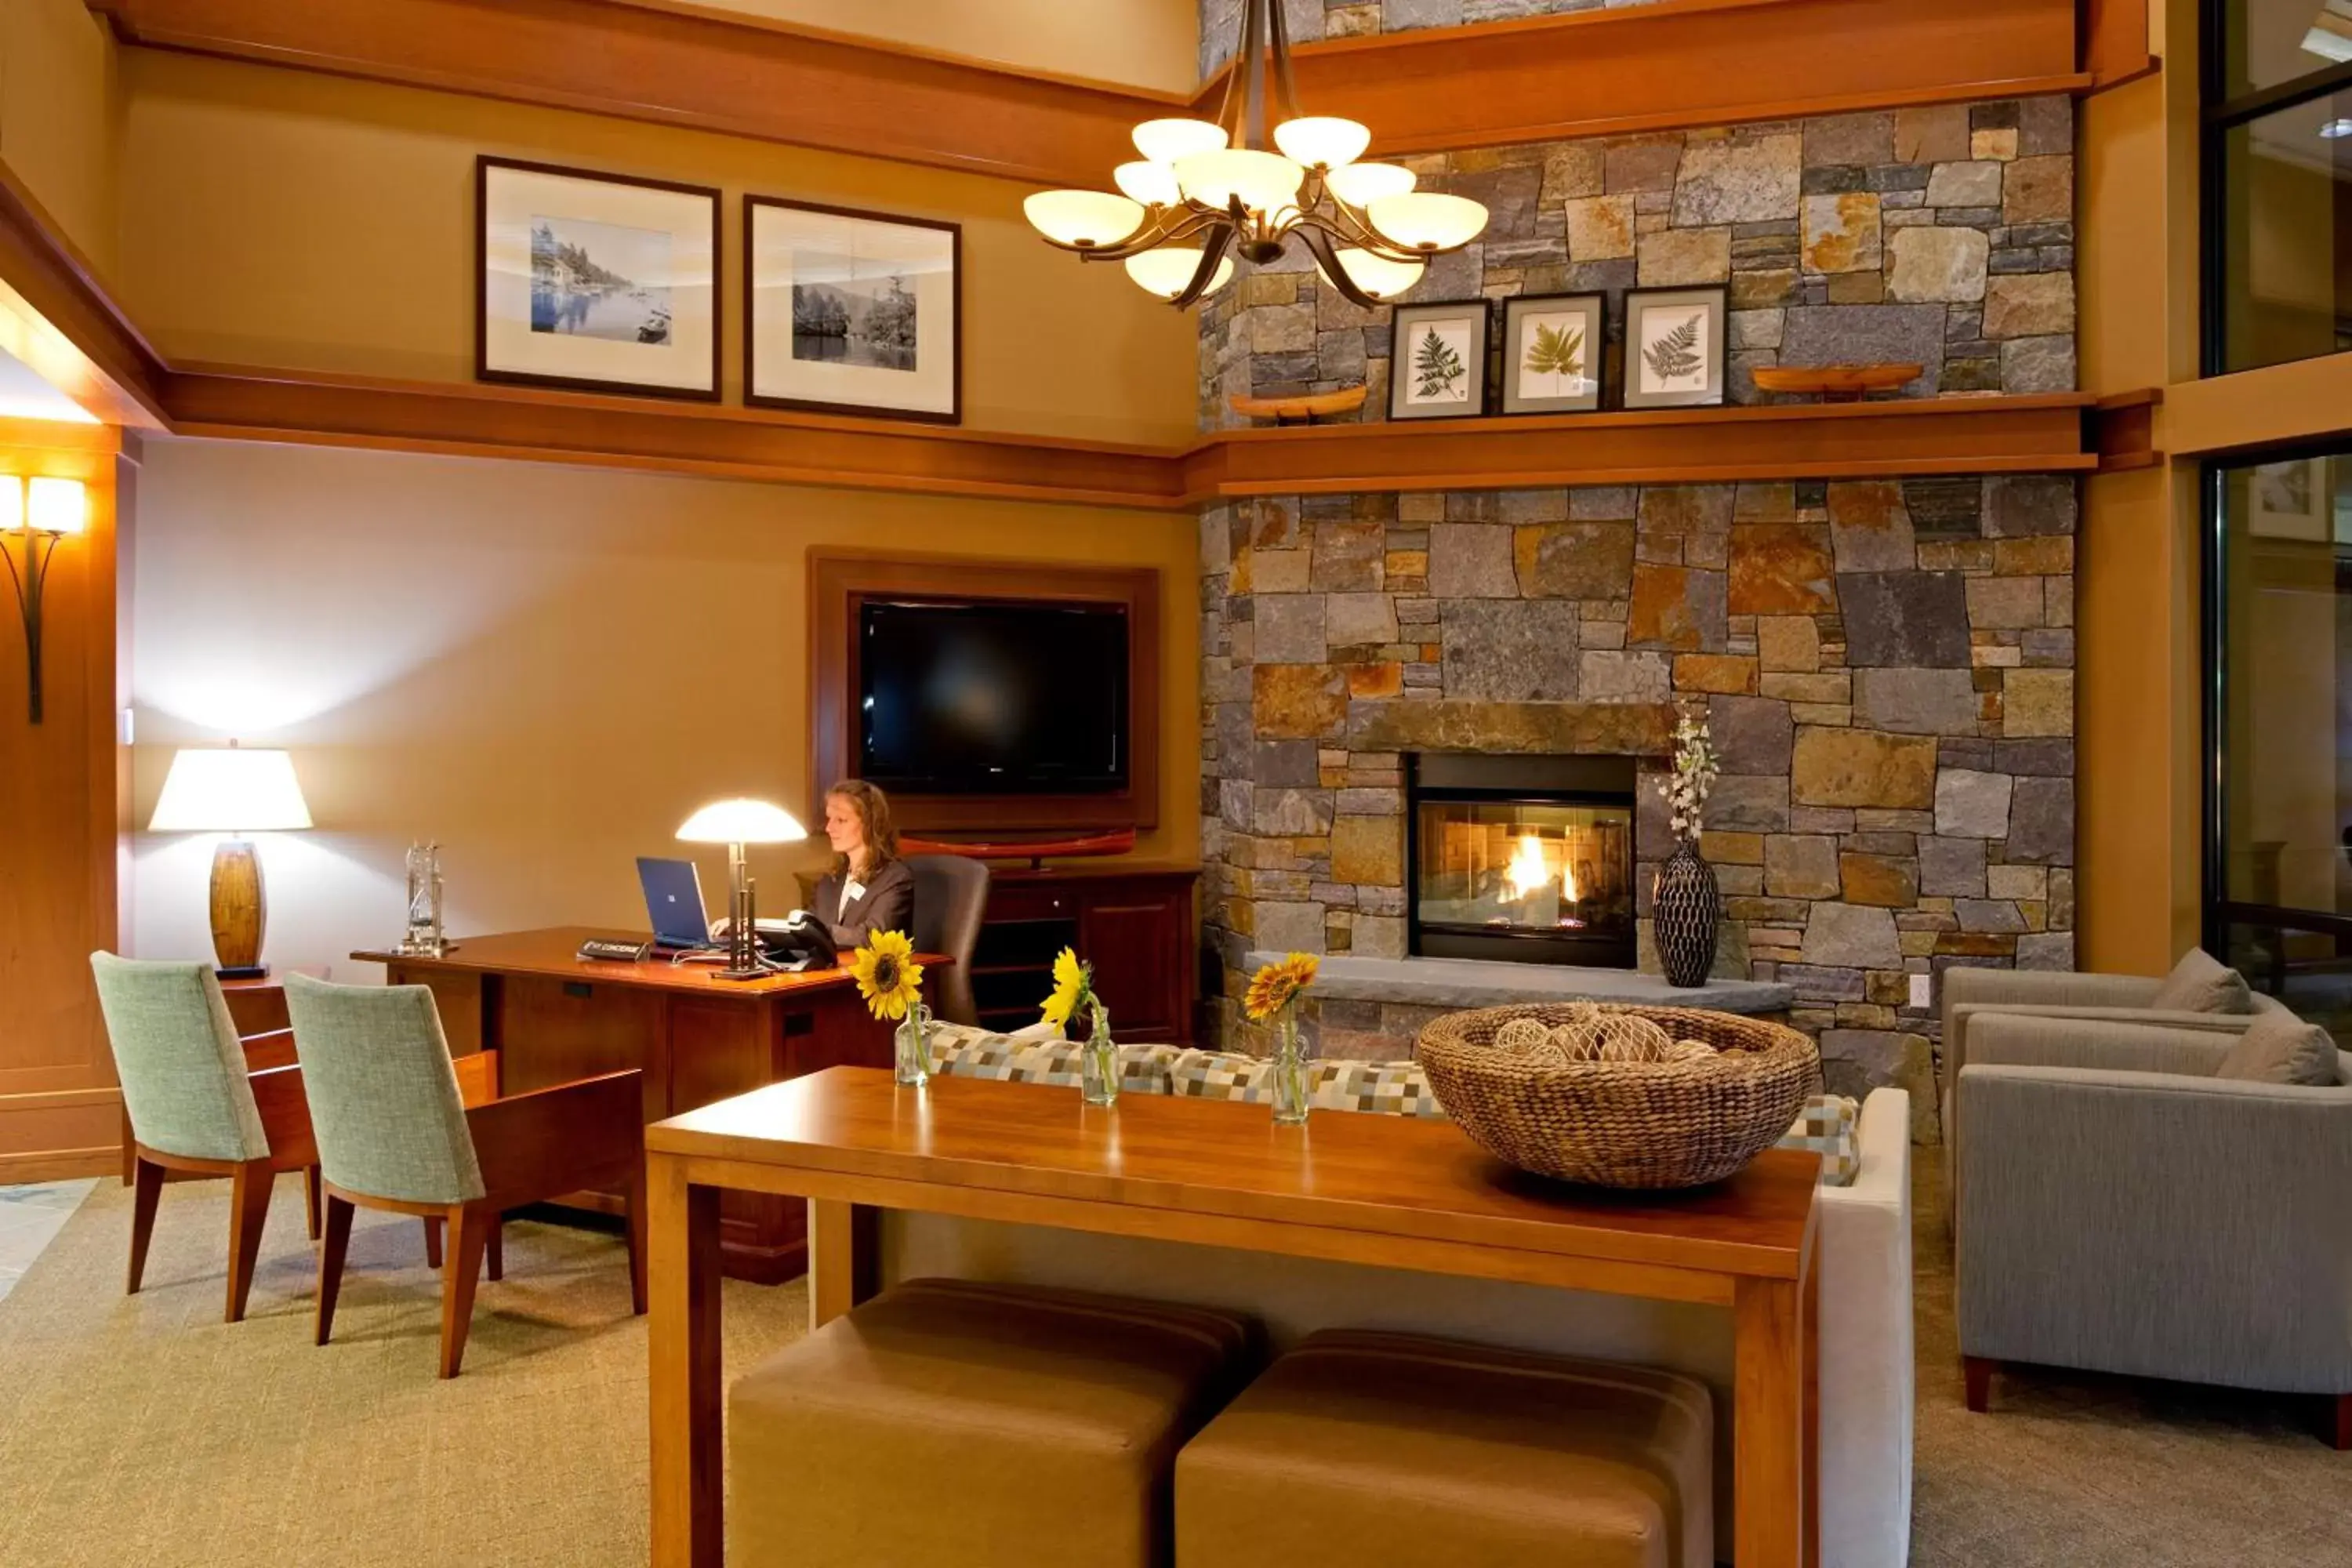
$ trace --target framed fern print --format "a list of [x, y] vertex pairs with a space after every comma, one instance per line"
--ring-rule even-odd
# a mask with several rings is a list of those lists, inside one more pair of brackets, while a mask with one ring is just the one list
[[1714, 405], [1725, 403], [1725, 353], [1727, 289], [1717, 288], [1637, 290], [1627, 293], [1622, 405], [1627, 408]]
[[1485, 300], [1398, 306], [1394, 312], [1390, 368], [1389, 418], [1398, 420], [1480, 416], [1486, 413], [1489, 307]]
[[1507, 415], [1593, 411], [1601, 406], [1605, 340], [1605, 295], [1591, 294], [1515, 298], [1505, 300], [1500, 411]]

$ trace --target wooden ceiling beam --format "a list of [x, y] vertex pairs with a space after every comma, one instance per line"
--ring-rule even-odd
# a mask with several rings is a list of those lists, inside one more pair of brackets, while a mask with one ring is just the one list
[[[1137, 121], [1186, 110], [1181, 96], [1055, 77], [815, 29], [648, 0], [87, 0], [126, 42], [610, 115], [1048, 184], [1106, 187]], [[1658, 4], [1303, 45], [1296, 53], [1302, 94], [1311, 112], [1347, 114], [1372, 127], [1378, 154], [1406, 154], [2092, 89], [2076, 0], [1658, 0]], [[2102, 40], [2129, 34], [2117, 19], [2143, 0], [2091, 0]], [[1223, 88], [1223, 72], [1192, 97], [1192, 111], [1213, 115]]]

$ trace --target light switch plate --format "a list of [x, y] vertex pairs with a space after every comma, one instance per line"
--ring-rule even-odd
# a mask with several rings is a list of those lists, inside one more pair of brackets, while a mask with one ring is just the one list
[[1931, 1006], [1932, 975], [1915, 973], [1908, 977], [1908, 1005], [1913, 1007], [1924, 1009]]

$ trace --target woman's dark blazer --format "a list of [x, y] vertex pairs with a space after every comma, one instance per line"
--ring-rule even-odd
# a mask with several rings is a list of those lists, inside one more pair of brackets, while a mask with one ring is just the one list
[[892, 860], [881, 868], [866, 886], [863, 895], [844, 912], [840, 908], [844, 879], [842, 872], [829, 873], [818, 881], [811, 911], [825, 926], [837, 945], [845, 949], [863, 944], [875, 931], [893, 930], [912, 935], [914, 876], [903, 860]]

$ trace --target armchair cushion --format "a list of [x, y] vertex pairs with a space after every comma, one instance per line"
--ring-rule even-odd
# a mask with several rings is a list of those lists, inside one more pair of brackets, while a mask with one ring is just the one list
[[2214, 1070], [2219, 1079], [2317, 1087], [2338, 1084], [2337, 1051], [2333, 1037], [2324, 1029], [2284, 1012], [2258, 1016], [2242, 1033]]
[[2243, 1014], [2253, 1011], [2252, 992], [2238, 972], [2221, 963], [2200, 948], [2192, 948], [2185, 952], [2160, 985], [2149, 1005], [2157, 1008], [2213, 1013]]
[[[1446, 1116], [1429, 1087], [1425, 1074], [1418, 1062], [1321, 1058], [1305, 1063], [1308, 1103], [1317, 1109], [1443, 1119]], [[1273, 1058], [1230, 1052], [1189, 1048], [1177, 1057], [1171, 1072], [1171, 1091], [1178, 1096], [1270, 1104], [1274, 1098]]]

